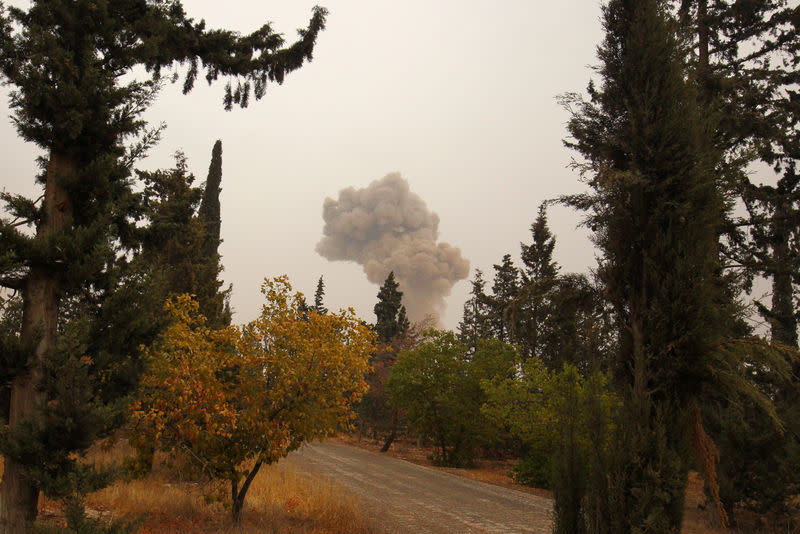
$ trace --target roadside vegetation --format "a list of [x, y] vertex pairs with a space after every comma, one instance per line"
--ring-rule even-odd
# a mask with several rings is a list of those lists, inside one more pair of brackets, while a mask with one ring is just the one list
[[[312, 306], [285, 276], [264, 278], [262, 313], [253, 322], [231, 325], [230, 290], [220, 279], [222, 144], [214, 144], [206, 183], [197, 186], [184, 154], [176, 153], [174, 167], [151, 172], [135, 168], [162, 133], [141, 119], [166, 79], [183, 79], [183, 93], [190, 93], [202, 69], [209, 84], [226, 77], [222, 106], [244, 108], [312, 58], [317, 36], [325, 28], [327, 11], [318, 5], [292, 45], [267, 24], [250, 35], [213, 30], [187, 16], [179, 0], [33, 0], [24, 8], [0, 6], [0, 78], [13, 90], [9, 107], [20, 137], [42, 149], [39, 199], [0, 192], [0, 449], [4, 460], [0, 492], [0, 531], [4, 533], [241, 532], [374, 532], [363, 506], [331, 482], [307, 479], [281, 460], [304, 443], [350, 429], [379, 442], [384, 452], [403, 439], [418, 440], [438, 468], [472, 467], [485, 458], [512, 459], [514, 481], [552, 492], [555, 534], [672, 534], [687, 530], [699, 506], [720, 531], [792, 534], [800, 531], [800, 128], [800, 8], [786, 1], [608, 0], [602, 6], [603, 39], [587, 94], [565, 93], [560, 100], [569, 115], [566, 141], [586, 190], [531, 205], [531, 239], [486, 271], [476, 268], [458, 331], [437, 330], [435, 317], [411, 324], [403, 295], [416, 313], [426, 289], [402, 287], [390, 266], [369, 261], [371, 280], [386, 276], [377, 294], [374, 323], [324, 306], [325, 283], [320, 277]], [[586, 273], [565, 273], [554, 258], [556, 239], [548, 225], [548, 208], [567, 207], [590, 234], [598, 264]], [[449, 255], [458, 269], [435, 278], [436, 304], [467, 267], [458, 250], [435, 242], [439, 219], [415, 196], [412, 211], [428, 221], [417, 229], [424, 251]], [[420, 270], [393, 235], [380, 246], [409, 271]], [[756, 164], [773, 170], [774, 185], [754, 184], [749, 173]], [[755, 279], [772, 286], [771, 300], [752, 297]], [[389, 175], [382, 184], [400, 186], [411, 197], [399, 175]], [[361, 219], [344, 224], [368, 235]], [[397, 211], [381, 199], [381, 213]]]

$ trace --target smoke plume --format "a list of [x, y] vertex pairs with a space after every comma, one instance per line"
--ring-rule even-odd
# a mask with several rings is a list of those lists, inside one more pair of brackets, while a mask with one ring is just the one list
[[392, 173], [362, 189], [348, 188], [340, 191], [338, 201], [327, 197], [323, 204], [324, 236], [315, 248], [317, 252], [330, 261], [353, 261], [362, 265], [369, 281], [381, 285], [390, 271], [394, 271], [409, 317], [413, 321], [422, 319], [428, 314], [440, 315], [445, 309], [444, 298], [449, 295], [454, 284], [468, 276], [469, 262], [461, 256], [461, 250], [446, 243], [437, 243], [439, 216], [429, 211], [424, 201], [410, 190], [408, 182], [398, 173]]

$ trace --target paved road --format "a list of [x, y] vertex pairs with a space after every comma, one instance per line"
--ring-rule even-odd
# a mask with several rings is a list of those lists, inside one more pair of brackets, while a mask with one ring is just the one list
[[377, 515], [376, 522], [388, 533], [445, 533], [449, 534], [474, 533], [525, 533], [550, 534], [551, 527], [552, 502], [546, 498], [469, 479], [376, 453], [337, 443], [322, 443], [304, 447], [290, 456], [290, 461], [303, 468], [332, 478], [362, 498]]

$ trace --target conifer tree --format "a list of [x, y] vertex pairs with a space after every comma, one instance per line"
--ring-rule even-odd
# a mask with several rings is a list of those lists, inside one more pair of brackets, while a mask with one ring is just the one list
[[206, 256], [210, 257], [218, 253], [218, 246], [220, 242], [221, 218], [221, 209], [219, 196], [221, 192], [222, 170], [222, 141], [217, 140], [212, 149], [212, 155], [201, 204], [198, 213], [198, 217], [203, 226], [205, 235], [204, 249], [203, 251]]
[[559, 270], [559, 266], [552, 258], [556, 241], [550, 230], [547, 222], [546, 203], [539, 205], [537, 217], [531, 227], [532, 241], [531, 245], [521, 244], [521, 257], [524, 267], [521, 271], [522, 284], [526, 284], [530, 282], [555, 277]]
[[320, 314], [325, 314], [329, 311], [324, 305], [325, 284], [322, 276], [320, 276], [315, 293], [313, 310]]
[[[268, 24], [247, 37], [228, 31], [212, 31], [186, 16], [180, 1], [114, 0], [36, 0], [25, 10], [13, 7], [0, 11], [0, 73], [13, 90], [14, 121], [21, 137], [40, 146], [47, 155], [38, 183], [45, 188], [41, 203], [10, 195], [3, 195], [14, 221], [3, 220], [0, 230], [3, 254], [0, 277], [1, 285], [23, 292], [23, 317], [21, 341], [27, 352], [13, 363], [9, 426], [3, 441], [4, 473], [0, 491], [0, 529], [10, 534], [21, 534], [36, 517], [36, 505], [41, 488], [55, 495], [76, 479], [65, 474], [76, 466], [73, 451], [82, 450], [114, 425], [98, 423], [100, 414], [110, 415], [114, 399], [89, 394], [74, 397], [85, 407], [95, 405], [95, 419], [76, 421], [70, 432], [60, 431], [59, 439], [53, 439], [53, 401], [70, 383], [83, 383], [76, 374], [100, 372], [96, 365], [80, 367], [82, 358], [61, 359], [58, 305], [82, 289], [91, 288], [120, 246], [125, 247], [131, 231], [130, 167], [158, 135], [152, 131], [127, 151], [124, 144], [147, 131], [140, 115], [153, 102], [163, 72], [179, 64], [188, 65], [182, 89], [190, 92], [203, 64], [208, 82], [228, 77], [223, 102], [226, 108], [247, 106], [251, 95], [261, 99], [268, 81], [282, 83], [285, 74], [299, 68], [311, 56], [318, 33], [324, 28], [326, 10], [316, 7], [308, 28], [300, 32], [300, 40], [288, 47]], [[36, 227], [34, 238], [18, 229], [21, 221]], [[42, 462], [57, 451], [64, 462]], [[149, 73], [145, 79], [135, 77], [143, 69]]]
[[399, 284], [395, 279], [393, 270], [389, 274], [378, 292], [378, 302], [374, 307], [374, 311], [377, 318], [375, 328], [380, 341], [384, 343], [388, 343], [396, 336], [408, 329], [409, 324], [406, 315], [405, 307], [402, 304], [402, 298], [403, 292], [398, 290]]
[[[765, 0], [760, 2], [685, 0], [678, 3], [682, 21], [692, 34], [698, 51], [695, 69], [703, 99], [717, 106], [719, 119], [713, 139], [726, 158], [719, 170], [722, 186], [740, 198], [747, 209], [746, 216], [733, 216], [725, 226], [721, 250], [725, 258], [728, 278], [737, 277], [741, 287], [750, 293], [754, 276], [765, 277], [772, 285], [771, 302], [755, 301], [756, 308], [770, 326], [770, 341], [796, 349], [798, 345], [798, 273], [800, 269], [800, 181], [797, 176], [800, 140], [796, 126], [800, 112], [797, 85], [800, 80], [799, 7], [783, 0]], [[704, 406], [721, 453], [720, 474], [721, 497], [732, 520], [735, 504], [784, 519], [793, 515], [789, 505], [797, 491], [797, 472], [800, 468], [800, 412], [796, 408], [800, 394], [800, 362], [795, 353], [792, 379], [781, 375], [774, 366], [751, 361], [752, 381], [761, 389], [772, 393], [777, 414], [785, 427], [780, 430], [750, 398], [711, 398]], [[767, 166], [773, 168], [775, 185], [758, 184], [743, 168], [757, 159], [764, 163], [757, 175], [761, 182]], [[792, 360], [792, 352], [782, 352], [786, 361]]]
[[458, 328], [460, 341], [472, 351], [476, 349], [478, 341], [482, 339], [490, 339], [492, 335], [492, 329], [488, 297], [485, 292], [485, 283], [481, 269], [476, 269], [473, 280], [471, 282], [472, 288], [470, 292], [471, 296], [464, 305], [463, 316]]
[[702, 465], [713, 472], [714, 447], [705, 434], [696, 401], [703, 384], [712, 381], [711, 367], [721, 364], [711, 350], [726, 339], [727, 309], [715, 274], [719, 268], [717, 234], [723, 220], [724, 204], [718, 190], [715, 170], [721, 156], [712, 142], [714, 125], [701, 105], [693, 85], [687, 80], [684, 53], [675, 36], [679, 34], [663, 0], [611, 0], [602, 8], [606, 38], [599, 50], [601, 87], [589, 86], [590, 101], [568, 100], [567, 104], [578, 104], [568, 126], [573, 139], [568, 144], [586, 157], [585, 171], [592, 192], [567, 198], [571, 205], [588, 212], [586, 222], [594, 231], [594, 239], [602, 254], [598, 271], [614, 311], [619, 331], [619, 355], [613, 367], [623, 401], [617, 434], [616, 460], [606, 479], [614, 484], [603, 493], [609, 497], [598, 520], [603, 532], [679, 532], [681, 527], [688, 462], [692, 450], [702, 451]]
[[229, 302], [232, 285], [225, 290], [221, 290], [222, 282], [219, 278], [223, 269], [219, 252], [221, 224], [221, 215], [220, 200], [222, 173], [222, 142], [217, 139], [212, 150], [212, 156], [200, 206], [197, 215], [198, 219], [203, 230], [204, 239], [202, 250], [204, 267], [201, 271], [202, 280], [200, 280], [195, 291], [200, 307], [200, 312], [208, 319], [210, 326], [219, 328], [230, 325], [232, 315]]
[[493, 337], [501, 341], [508, 342], [510, 338], [510, 333], [515, 326], [508, 326], [508, 311], [511, 303], [517, 295], [519, 288], [519, 271], [514, 265], [510, 254], [504, 254], [501, 264], [494, 264], [495, 275], [492, 288], [492, 295], [489, 300], [489, 306], [491, 310], [491, 320], [493, 327]]

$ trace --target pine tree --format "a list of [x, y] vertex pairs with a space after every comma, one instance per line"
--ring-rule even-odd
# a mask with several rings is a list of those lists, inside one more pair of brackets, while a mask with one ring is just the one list
[[539, 205], [537, 217], [531, 227], [532, 241], [531, 245], [521, 244], [521, 257], [524, 268], [521, 272], [522, 283], [526, 284], [530, 282], [555, 277], [559, 270], [559, 266], [552, 258], [556, 241], [550, 230], [547, 221], [546, 202]]
[[532, 242], [529, 246], [521, 242], [521, 257], [524, 267], [520, 270], [521, 284], [505, 315], [506, 323], [511, 335], [511, 339], [522, 347], [523, 358], [538, 357], [552, 365], [557, 371], [561, 366], [561, 358], [550, 360], [551, 352], [545, 349], [548, 336], [547, 331], [552, 325], [550, 316], [553, 311], [550, 294], [556, 286], [559, 266], [551, 259], [555, 248], [555, 238], [550, 231], [547, 223], [546, 204], [542, 203], [539, 207], [537, 218], [531, 226]]
[[320, 276], [315, 293], [313, 310], [319, 314], [325, 314], [329, 311], [324, 305], [325, 284], [322, 276]]
[[407, 330], [409, 325], [407, 319], [402, 325], [398, 319], [406, 317], [405, 309], [401, 302], [403, 293], [398, 290], [399, 285], [396, 281], [392, 270], [389, 274], [378, 292], [378, 303], [374, 306], [374, 310], [377, 320], [375, 325], [375, 329], [381, 342], [385, 343], [389, 343], [393, 338]]
[[[141, 0], [36, 0], [25, 10], [13, 7], [0, 12], [0, 72], [14, 91], [11, 103], [18, 132], [26, 140], [36, 143], [47, 155], [38, 183], [45, 187], [41, 204], [16, 196], [4, 195], [10, 214], [19, 221], [2, 221], [0, 232], [3, 254], [0, 284], [23, 292], [22, 345], [33, 348], [17, 363], [11, 388], [10, 425], [3, 444], [4, 474], [0, 492], [0, 529], [11, 534], [22, 533], [35, 518], [40, 488], [56, 495], [70, 479], [64, 473], [75, 466], [74, 455], [65, 454], [65, 462], [43, 464], [42, 459], [56, 450], [80, 451], [113, 426], [77, 421], [73, 431], [51, 440], [50, 400], [78, 378], [58, 368], [72, 365], [75, 373], [96, 372], [95, 366], [82, 370], [75, 361], [60, 359], [59, 303], [94, 283], [114, 255], [114, 246], [124, 246], [131, 232], [130, 169], [133, 161], [158, 137], [153, 131], [127, 151], [123, 144], [146, 131], [140, 115], [154, 100], [161, 73], [177, 64], [188, 64], [183, 91], [190, 92], [203, 64], [208, 81], [229, 77], [223, 104], [247, 107], [251, 95], [261, 99], [268, 81], [282, 82], [285, 74], [298, 68], [311, 56], [317, 35], [324, 27], [326, 10], [316, 7], [310, 24], [297, 43], [284, 48], [284, 40], [267, 25], [245, 37], [229, 31], [208, 31], [203, 23], [187, 18], [180, 1], [148, 2]], [[34, 238], [18, 230], [21, 221], [36, 227]], [[99, 397], [77, 395], [87, 407]], [[151, 78], [135, 79], [143, 67]], [[95, 413], [110, 413], [101, 404]]]
[[482, 271], [476, 268], [474, 278], [471, 282], [472, 288], [470, 292], [471, 296], [464, 305], [462, 320], [459, 324], [459, 340], [472, 351], [476, 349], [478, 341], [482, 339], [488, 339], [492, 337], [492, 326], [490, 320], [489, 298], [485, 292], [485, 284]]
[[724, 203], [718, 192], [715, 169], [721, 157], [711, 141], [715, 129], [688, 78], [683, 49], [676, 40], [677, 29], [662, 0], [612, 0], [602, 9], [606, 38], [599, 50], [601, 88], [589, 87], [591, 102], [567, 101], [577, 106], [568, 127], [574, 139], [567, 144], [584, 155], [591, 193], [569, 197], [568, 203], [588, 213], [586, 221], [602, 254], [598, 272], [615, 313], [620, 338], [619, 356], [613, 366], [623, 399], [615, 449], [618, 453], [606, 479], [614, 482], [599, 520], [611, 532], [635, 531], [676, 532], [681, 528], [686, 480], [693, 445], [704, 452], [701, 459], [707, 470], [713, 470], [713, 447], [703, 429], [696, 401], [702, 386], [713, 378], [709, 369], [719, 363], [710, 349], [726, 339], [726, 312], [718, 278], [717, 232], [723, 221]]
[[489, 305], [491, 312], [491, 320], [493, 328], [493, 337], [504, 342], [510, 341], [510, 334], [516, 325], [508, 325], [509, 319], [508, 312], [513, 301], [516, 297], [519, 289], [519, 272], [513, 263], [510, 254], [504, 254], [501, 264], [494, 264], [495, 275], [492, 288], [492, 295], [489, 299]]

